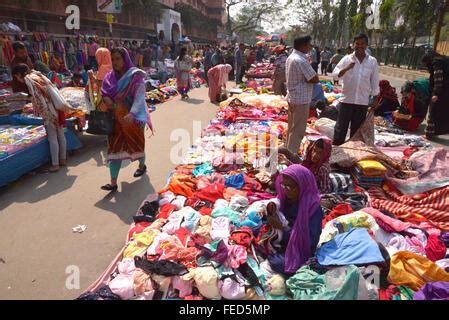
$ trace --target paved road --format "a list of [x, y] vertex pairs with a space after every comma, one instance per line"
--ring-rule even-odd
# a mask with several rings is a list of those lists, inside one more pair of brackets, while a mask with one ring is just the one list
[[[147, 162], [149, 169], [149, 174], [140, 179], [134, 179], [132, 175], [138, 163], [128, 165], [120, 171], [119, 193], [111, 197], [105, 197], [106, 193], [99, 188], [109, 180], [109, 171], [104, 165], [104, 157], [106, 149], [105, 139], [100, 137], [84, 135], [81, 140], [85, 147], [69, 159], [67, 169], [54, 174], [37, 174], [25, 176], [13, 184], [0, 190], [0, 299], [74, 299], [103, 272], [124, 244], [125, 236], [137, 208], [147, 195], [163, 187], [170, 171], [176, 166], [170, 162], [170, 150], [178, 141], [170, 142], [170, 136], [173, 130], [181, 128], [192, 134], [193, 121], [199, 121], [204, 127], [215, 114], [217, 107], [207, 102], [207, 88], [192, 90], [190, 101], [182, 101], [178, 98], [157, 106], [157, 110], [152, 119], [156, 129], [156, 135], [146, 141]], [[66, 268], [73, 265], [80, 268], [80, 290], [67, 290], [66, 285]], [[81, 234], [71, 232], [73, 227], [80, 224], [88, 226], [87, 230]]]

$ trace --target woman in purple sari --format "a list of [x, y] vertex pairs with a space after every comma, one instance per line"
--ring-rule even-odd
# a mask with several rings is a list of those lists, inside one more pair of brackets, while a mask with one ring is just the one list
[[130, 58], [128, 51], [124, 48], [114, 48], [111, 53], [113, 70], [108, 73], [103, 81], [101, 92], [103, 97], [103, 101], [114, 114], [115, 120], [113, 133], [108, 139], [108, 154], [107, 158], [109, 165], [111, 177], [111, 183], [101, 187], [105, 191], [117, 191], [117, 180], [121, 165], [123, 160], [139, 161], [139, 166], [134, 175], [136, 178], [145, 174], [147, 169], [145, 162], [145, 142], [144, 129], [147, 124], [153, 132], [149, 113], [145, 99], [145, 94], [144, 71], [135, 67]]
[[274, 271], [290, 275], [293, 274], [311, 258], [314, 254], [321, 234], [323, 214], [320, 204], [320, 196], [314, 174], [308, 169], [301, 165], [295, 164], [281, 172], [276, 181], [276, 189], [281, 205], [280, 209], [288, 222], [288, 226], [283, 229], [283, 235], [281, 243], [282, 250], [273, 257], [268, 257], [271, 266]]

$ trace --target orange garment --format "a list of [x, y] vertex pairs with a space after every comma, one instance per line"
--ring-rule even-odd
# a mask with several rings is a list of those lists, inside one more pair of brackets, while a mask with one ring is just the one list
[[406, 286], [415, 291], [419, 290], [428, 282], [436, 282], [440, 281], [449, 282], [449, 273], [446, 272], [432, 261], [425, 257], [408, 251], [400, 251], [392, 256], [390, 270], [388, 277], [389, 282], [397, 286], [402, 285]]
[[230, 187], [231, 188], [226, 188], [223, 195], [225, 200], [230, 201], [233, 196], [242, 196], [246, 198], [247, 196], [247, 192], [238, 190], [234, 188]]
[[167, 187], [159, 191], [159, 194], [169, 191], [173, 192], [176, 195], [180, 195], [184, 196], [188, 198], [193, 197], [196, 186], [196, 179], [188, 175], [186, 175], [180, 174], [182, 175], [175, 174], [171, 179], [169, 185], [168, 183]]

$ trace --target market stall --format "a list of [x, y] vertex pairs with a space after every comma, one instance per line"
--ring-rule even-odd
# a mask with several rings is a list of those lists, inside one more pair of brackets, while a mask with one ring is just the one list
[[[288, 104], [279, 96], [245, 93], [221, 102], [219, 111], [190, 151], [186, 153], [183, 164], [177, 166], [170, 175], [164, 188], [156, 194], [150, 194], [142, 203], [127, 234], [125, 246], [102, 275], [79, 299], [148, 299], [281, 300], [290, 299], [313, 300], [419, 300], [448, 297], [446, 288], [449, 281], [449, 264], [446, 258], [449, 241], [449, 175], [447, 150], [434, 148], [420, 137], [411, 135], [395, 127], [386, 119], [369, 117], [364, 127], [374, 126], [376, 135], [361, 134], [339, 147], [334, 147], [329, 161], [332, 166], [330, 192], [321, 193], [321, 207], [324, 213], [316, 254], [292, 274], [287, 274], [278, 265], [280, 243], [286, 218], [273, 188], [274, 174], [289, 167], [293, 161], [274, 153], [278, 161], [273, 161], [272, 151], [283, 145], [287, 126]], [[325, 139], [333, 120], [310, 118], [299, 156], [306, 161], [308, 147], [318, 140]], [[329, 100], [339, 101], [339, 91], [324, 80], [322, 85]], [[365, 278], [370, 276], [374, 267], [380, 280], [369, 284]]]

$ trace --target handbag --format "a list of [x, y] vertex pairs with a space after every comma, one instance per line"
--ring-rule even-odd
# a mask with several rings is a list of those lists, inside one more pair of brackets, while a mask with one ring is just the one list
[[87, 133], [95, 135], [106, 135], [108, 136], [112, 134], [114, 129], [114, 116], [112, 112], [104, 112], [95, 110], [90, 112], [88, 124]]

